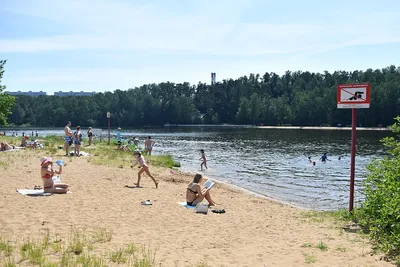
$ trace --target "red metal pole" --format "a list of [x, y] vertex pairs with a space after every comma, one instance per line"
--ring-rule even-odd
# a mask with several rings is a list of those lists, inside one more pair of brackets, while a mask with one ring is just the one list
[[110, 117], [108, 117], [108, 143], [110, 146]]
[[352, 140], [351, 147], [351, 165], [350, 184], [350, 195], [349, 208], [349, 212], [352, 212], [354, 205], [354, 189], [355, 169], [355, 163], [356, 143], [356, 119], [357, 121], [356, 114], [356, 110], [354, 107], [352, 110], [352, 137], [351, 142]]

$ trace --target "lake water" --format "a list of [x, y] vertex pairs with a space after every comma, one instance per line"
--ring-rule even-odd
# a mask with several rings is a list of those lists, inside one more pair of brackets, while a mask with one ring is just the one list
[[[153, 137], [156, 144], [153, 150], [153, 155], [162, 154], [170, 154], [181, 163], [181, 170], [193, 173], [200, 171], [200, 149], [204, 149], [207, 157], [208, 170], [202, 171], [205, 176], [236, 185], [260, 194], [301, 207], [319, 210], [336, 210], [342, 208], [348, 208], [349, 198], [351, 131], [307, 130], [284, 130], [272, 129], [196, 127], [197, 128], [173, 128], [126, 130], [122, 131], [123, 136], [129, 137], [134, 136], [138, 137], [142, 145], [147, 134]], [[379, 140], [392, 133], [377, 131], [357, 131], [357, 144], [355, 184], [355, 204], [359, 203], [362, 198], [362, 188], [361, 183], [365, 178], [367, 174], [365, 167], [373, 158], [383, 158], [383, 147]], [[62, 129], [56, 130], [39, 130], [39, 135], [57, 134], [62, 135]], [[323, 163], [318, 160], [324, 152], [328, 153], [329, 162]], [[308, 162], [308, 155], [318, 163], [314, 166]]]

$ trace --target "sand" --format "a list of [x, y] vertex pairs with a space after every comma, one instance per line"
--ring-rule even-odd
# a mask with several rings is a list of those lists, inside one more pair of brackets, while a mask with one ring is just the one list
[[[67, 159], [60, 150], [55, 158], [62, 158], [67, 164], [63, 169], [62, 180], [71, 186], [71, 194], [42, 197], [32, 197], [20, 195], [16, 192], [16, 188], [32, 188], [36, 185], [41, 185], [39, 160], [41, 152], [27, 151], [19, 151], [11, 153], [0, 153], [0, 174], [2, 185], [0, 189], [0, 235], [13, 240], [31, 238], [42, 235], [45, 230], [64, 238], [74, 229], [106, 229], [113, 232], [112, 240], [93, 252], [103, 254], [121, 247], [131, 242], [148, 246], [155, 251], [156, 266], [198, 266], [202, 263], [207, 266], [394, 266], [380, 259], [383, 255], [373, 255], [371, 245], [357, 233], [344, 231], [342, 225], [327, 219], [309, 216], [309, 212], [271, 200], [250, 194], [225, 184], [217, 183], [212, 190], [212, 196], [219, 204], [214, 208], [227, 210], [225, 214], [208, 213], [208, 215], [196, 214], [193, 210], [182, 207], [176, 203], [185, 200], [185, 188], [193, 176], [176, 171], [172, 174], [169, 169], [149, 167], [155, 177], [160, 180], [159, 189], [155, 188], [149, 177], [143, 175], [142, 188], [125, 188], [126, 183], [132, 185], [136, 178], [137, 169], [101, 166], [92, 164], [86, 157]], [[323, 251], [315, 246], [321, 242], [327, 245], [328, 251]], [[140, 201], [151, 199], [153, 206], [143, 206]], [[307, 263], [307, 259], [314, 259], [315, 263]]]

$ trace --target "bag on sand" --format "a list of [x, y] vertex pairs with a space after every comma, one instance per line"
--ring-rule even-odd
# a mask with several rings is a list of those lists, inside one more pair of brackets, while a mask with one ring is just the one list
[[208, 214], [208, 212], [209, 206], [206, 204], [202, 203], [198, 203], [195, 207], [195, 212], [198, 213]]

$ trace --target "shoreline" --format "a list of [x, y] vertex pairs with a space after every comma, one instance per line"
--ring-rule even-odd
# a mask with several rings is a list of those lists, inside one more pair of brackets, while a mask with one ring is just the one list
[[[204, 127], [207, 128], [240, 128], [263, 129], [302, 130], [322, 130], [345, 131], [351, 131], [353, 127], [349, 126], [338, 127], [332, 126], [264, 126], [242, 125], [237, 125], [223, 124], [219, 125], [203, 124], [165, 124], [164, 126], [160, 126], [144, 127], [145, 128], [152, 128], [156, 129], [165, 128], [180, 128], [178, 127], [187, 128], [191, 127], [198, 128]], [[0, 131], [11, 131], [16, 130], [20, 131], [24, 130], [28, 131], [54, 130], [58, 130], [62, 131], [64, 127], [24, 127], [14, 126], [12, 127], [0, 127]], [[391, 127], [363, 127], [357, 126], [356, 129], [358, 131], [392, 131]], [[104, 131], [108, 131], [108, 128], [95, 128]], [[137, 130], [137, 128], [126, 128], [123, 130]], [[87, 128], [86, 126], [82, 128]]]
[[[218, 128], [216, 127], [225, 128], [243, 128], [266, 129], [278, 129], [299, 130], [342, 130], [347, 131], [352, 130], [351, 126], [342, 127], [326, 126], [264, 126], [242, 125], [237, 125], [223, 124], [219, 125], [203, 124], [202, 125], [198, 124], [165, 124], [164, 127], [168, 128], [168, 127], [172, 128], [177, 127], [175, 128], [184, 127], [211, 127]], [[357, 126], [355, 130], [368, 131], [393, 131], [388, 127], [363, 127]]]
[[[309, 208], [298, 206], [292, 203], [281, 200], [270, 196], [247, 189], [234, 184], [217, 179], [213, 177], [212, 178], [208, 178], [217, 183], [218, 184], [244, 193], [245, 194], [268, 200], [269, 201], [275, 202], [282, 205], [295, 208], [299, 210], [310, 211], [323, 212], [320, 210], [316, 210]], [[190, 177], [194, 177], [193, 176], [198, 173], [202, 175], [207, 178], [209, 176], [205, 175], [204, 175], [200, 172], [182, 171], [178, 169], [183, 175]]]

